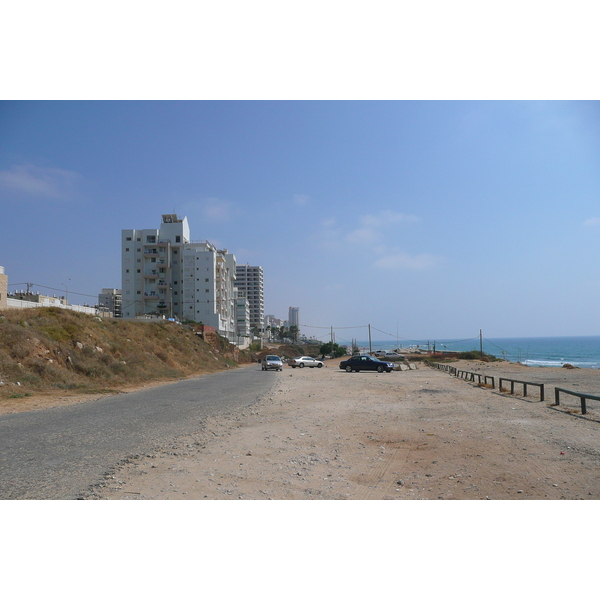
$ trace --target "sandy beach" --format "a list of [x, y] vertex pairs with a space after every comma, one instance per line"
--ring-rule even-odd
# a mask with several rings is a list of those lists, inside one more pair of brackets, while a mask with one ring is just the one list
[[[537, 389], [530, 387], [526, 398], [518, 387], [515, 396], [459, 379], [421, 364], [414, 370], [388, 373], [346, 373], [338, 368], [339, 361], [328, 361], [324, 369], [285, 369], [281, 372], [265, 372], [263, 376], [277, 379], [272, 393], [251, 408], [207, 421], [196, 435], [178, 439], [146, 456], [128, 459], [94, 489], [89, 498], [121, 500], [160, 499], [288, 499], [355, 500], [414, 499], [548, 500], [600, 499], [600, 402], [588, 401], [588, 414], [582, 416], [577, 398], [561, 399], [561, 406], [554, 407], [554, 386], [600, 395], [600, 372], [596, 370], [527, 367], [507, 362], [458, 361], [453, 364], [467, 370], [546, 384], [546, 399], [541, 403]], [[260, 369], [255, 363], [241, 368]]]

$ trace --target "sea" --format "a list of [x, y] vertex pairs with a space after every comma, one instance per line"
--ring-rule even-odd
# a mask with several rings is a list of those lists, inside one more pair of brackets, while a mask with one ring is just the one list
[[[576, 367], [596, 369], [600, 368], [600, 336], [574, 336], [570, 337], [537, 337], [515, 338], [482, 338], [483, 346], [483, 352], [506, 360], [530, 366], [545, 367], [561, 367], [565, 364], [570, 364]], [[456, 351], [460, 352], [474, 350], [480, 351], [480, 337], [470, 339], [456, 340], [416, 340], [396, 339], [372, 341], [371, 345], [372, 351], [380, 350], [409, 349], [420, 349], [442, 351]], [[369, 341], [357, 341], [356, 343], [363, 351], [369, 351]]]

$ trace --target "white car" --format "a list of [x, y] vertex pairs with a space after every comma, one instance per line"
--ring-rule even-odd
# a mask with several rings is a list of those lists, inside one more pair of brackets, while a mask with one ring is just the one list
[[399, 359], [404, 359], [404, 355], [394, 352], [390, 352], [392, 351], [388, 352], [385, 352], [385, 358], [389, 358], [394, 359], [394, 358]]
[[323, 367], [323, 362], [314, 358], [305, 356], [301, 356], [290, 360], [289, 365], [293, 368], [299, 367], [300, 368], [308, 367], [312, 368], [316, 367], [319, 368]]
[[280, 357], [275, 355], [267, 355], [262, 362], [262, 370], [276, 370], [281, 371], [283, 368], [283, 363]]

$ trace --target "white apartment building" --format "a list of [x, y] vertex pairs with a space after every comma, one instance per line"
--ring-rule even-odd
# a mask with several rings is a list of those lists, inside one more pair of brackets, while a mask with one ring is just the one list
[[215, 328], [219, 334], [233, 341], [236, 334], [236, 311], [234, 293], [236, 270], [236, 257], [225, 250], [219, 250], [208, 241], [192, 242], [187, 217], [180, 219], [176, 214], [163, 215], [160, 229], [122, 230], [122, 318], [135, 318], [142, 315], [155, 315], [198, 322]]
[[255, 329], [262, 334], [264, 331], [264, 289], [263, 268], [259, 266], [236, 265], [236, 287], [240, 290], [245, 292], [249, 303], [250, 319], [250, 329]]

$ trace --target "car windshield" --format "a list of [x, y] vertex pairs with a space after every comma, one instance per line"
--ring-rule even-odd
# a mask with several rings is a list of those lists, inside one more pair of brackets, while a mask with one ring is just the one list
[[266, 357], [266, 360], [279, 360], [279, 358], [278, 356], [270, 355]]

